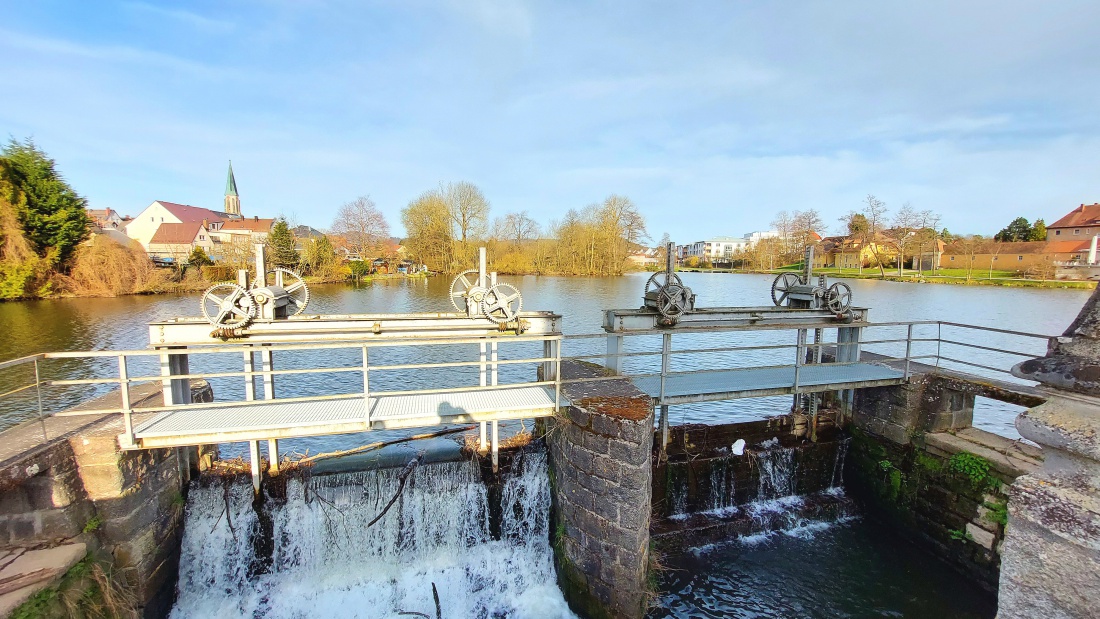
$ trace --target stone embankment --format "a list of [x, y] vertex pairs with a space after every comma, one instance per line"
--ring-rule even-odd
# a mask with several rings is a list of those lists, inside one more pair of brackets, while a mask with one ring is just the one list
[[[12, 557], [28, 556], [28, 552], [51, 548], [83, 548], [92, 559], [107, 565], [114, 580], [135, 602], [135, 611], [142, 617], [161, 617], [169, 610], [174, 593], [186, 485], [191, 475], [191, 463], [198, 460], [195, 450], [169, 449], [121, 451], [117, 442], [123, 426], [120, 418], [63, 417], [29, 422], [5, 432], [9, 437], [0, 466], [0, 551]], [[134, 387], [133, 400], [159, 406], [160, 384]], [[52, 585], [64, 570], [48, 578], [34, 579], [18, 592], [24, 599], [41, 588]], [[105, 408], [117, 405], [117, 392], [83, 404], [81, 408]], [[203, 382], [191, 386], [194, 401], [211, 401], [210, 386]], [[51, 561], [51, 571], [68, 562], [68, 553], [65, 560]], [[12, 583], [28, 574], [9, 574]]]

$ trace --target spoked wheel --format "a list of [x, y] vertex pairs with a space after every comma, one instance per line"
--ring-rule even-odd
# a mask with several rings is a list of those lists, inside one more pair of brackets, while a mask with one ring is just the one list
[[487, 290], [479, 285], [479, 270], [471, 269], [458, 274], [451, 283], [449, 293], [450, 301], [458, 312], [468, 312], [467, 299], [472, 299], [476, 307], [480, 305]]
[[221, 283], [213, 286], [204, 293], [201, 303], [203, 315], [212, 326], [225, 328], [234, 329], [245, 327], [256, 317], [256, 303], [251, 293], [244, 288], [234, 283]]
[[657, 297], [657, 310], [662, 316], [675, 320], [687, 312], [690, 301], [690, 291], [682, 285], [672, 283], [659, 289]]
[[780, 306], [784, 305], [793, 288], [803, 283], [800, 276], [794, 273], [788, 272], [777, 276], [772, 285], [771, 292], [771, 296], [775, 305]]
[[662, 271], [653, 274], [647, 281], [644, 292], [647, 294], [652, 291], [661, 289], [671, 284], [684, 288], [681, 278], [675, 273], [670, 273]]
[[847, 311], [851, 307], [852, 297], [852, 292], [850, 287], [846, 284], [842, 282], [838, 282], [831, 285], [828, 289], [826, 296], [826, 303], [829, 310], [837, 314], [841, 314]]
[[522, 308], [522, 298], [519, 290], [508, 284], [501, 283], [488, 289], [480, 303], [482, 313], [491, 321], [498, 324], [503, 324], [515, 320]]
[[268, 278], [276, 286], [283, 288], [288, 295], [288, 315], [300, 315], [305, 309], [310, 299], [310, 291], [303, 278], [295, 271], [280, 267], [268, 272]]

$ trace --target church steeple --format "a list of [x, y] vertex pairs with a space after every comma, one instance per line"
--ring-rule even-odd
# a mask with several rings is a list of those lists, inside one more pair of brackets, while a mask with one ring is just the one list
[[224, 211], [231, 215], [241, 216], [240, 203], [231, 161], [229, 163], [224, 202]]

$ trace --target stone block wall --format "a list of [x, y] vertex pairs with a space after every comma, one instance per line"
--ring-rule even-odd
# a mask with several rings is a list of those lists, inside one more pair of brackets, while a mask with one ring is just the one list
[[976, 395], [984, 392], [979, 386], [938, 374], [914, 375], [908, 383], [895, 386], [861, 389], [856, 391], [852, 421], [855, 427], [874, 435], [884, 437], [897, 444], [908, 444], [914, 435], [926, 432], [943, 432], [972, 427]]
[[104, 551], [112, 557], [115, 572], [134, 593], [146, 617], [158, 617], [166, 614], [174, 597], [174, 587], [177, 574], [184, 505], [183, 491], [186, 473], [177, 449], [161, 449], [137, 451], [119, 451], [115, 432], [109, 429], [103, 432], [87, 433], [71, 439], [74, 458], [87, 497], [94, 509], [98, 522], [96, 535]]
[[0, 493], [0, 547], [30, 547], [60, 542], [80, 535], [94, 517], [94, 508], [86, 495], [69, 444], [64, 442], [53, 449], [44, 450], [21, 462], [12, 474], [17, 480], [8, 479]]
[[[554, 528], [553, 539], [560, 584], [571, 607], [583, 617], [641, 619], [648, 603], [647, 576], [649, 552], [651, 461], [653, 434], [653, 412], [650, 399], [625, 380], [572, 384], [571, 401], [576, 402], [546, 424], [546, 437], [550, 455]], [[594, 376], [600, 370], [585, 364], [562, 363], [564, 378]]]
[[1037, 449], [979, 430], [967, 429], [949, 433], [925, 434], [903, 446], [888, 438], [855, 430], [848, 457], [847, 489], [862, 504], [865, 515], [887, 522], [903, 536], [928, 550], [988, 590], [996, 591], [998, 585], [1002, 543], [1004, 539], [1009, 488], [1016, 478], [1039, 465], [1040, 457]]
[[[759, 421], [714, 425], [684, 425], [670, 428], [670, 443], [666, 449], [667, 459], [663, 461], [654, 460], [653, 491], [653, 518], [667, 518], [671, 516], [748, 504], [759, 499], [760, 471], [755, 454], [775, 447], [761, 447], [762, 443], [779, 439], [781, 448], [792, 448], [793, 475], [798, 495], [807, 495], [819, 492], [840, 482], [842, 447], [838, 440], [845, 440], [831, 424], [821, 424], [817, 443], [798, 436], [799, 425], [791, 414]], [[732, 456], [731, 447], [738, 438], [746, 441], [745, 453], [740, 456]]]

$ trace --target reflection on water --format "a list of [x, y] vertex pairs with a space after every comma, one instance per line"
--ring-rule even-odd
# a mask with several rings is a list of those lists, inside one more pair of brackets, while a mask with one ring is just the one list
[[[199, 295], [135, 296], [112, 299], [70, 299], [0, 304], [0, 360], [44, 351], [71, 350], [143, 349], [147, 346], [149, 321], [199, 314]], [[871, 319], [877, 322], [901, 320], [946, 320], [1049, 334], [1062, 332], [1079, 310], [1090, 291], [904, 284], [850, 279], [857, 305], [871, 308]], [[647, 273], [616, 278], [502, 277], [522, 291], [526, 310], [552, 310], [564, 315], [563, 330], [569, 334], [599, 332], [604, 309], [638, 307]], [[449, 311], [446, 277], [362, 284], [314, 286], [309, 313], [358, 313]], [[698, 294], [700, 307], [769, 305], [772, 276], [684, 273], [683, 280]], [[789, 407], [789, 398], [765, 398], [730, 402], [687, 405], [672, 408], [672, 422], [726, 422], [782, 413]], [[700, 354], [673, 357], [672, 370], [790, 364], [791, 349]], [[476, 368], [450, 368], [415, 374], [381, 372], [370, 378], [375, 388], [392, 389], [477, 384]], [[280, 395], [307, 395], [352, 392], [361, 387], [361, 373], [279, 376], [276, 387]], [[792, 344], [794, 332], [753, 332], [675, 336], [674, 349], [742, 345]], [[454, 360], [456, 350], [467, 359], [476, 359], [476, 346], [434, 347], [396, 347], [372, 352], [371, 363], [418, 363]], [[43, 368], [46, 378], [81, 378], [114, 373], [113, 359], [100, 362], [50, 361]], [[1015, 409], [984, 400], [976, 416], [976, 425], [1009, 434]], [[958, 333], [957, 338], [993, 346], [1001, 345], [1037, 355], [1044, 353], [1044, 342], [997, 335]], [[286, 452], [340, 449], [363, 443], [362, 435], [286, 441]], [[240, 361], [237, 355], [192, 356], [192, 371], [240, 371]], [[212, 379], [216, 397], [225, 400], [244, 397], [244, 384], [239, 378]], [[316, 352], [279, 353], [276, 364], [281, 368], [316, 366], [320, 360]], [[58, 408], [70, 405], [89, 395], [89, 388], [56, 389], [47, 395], [47, 402]], [[353, 368], [362, 363], [357, 349], [323, 353], [325, 365]], [[602, 339], [567, 341], [565, 355], [602, 354], [605, 345]], [[943, 354], [1002, 366], [1015, 359], [977, 351], [953, 352], [945, 345]], [[7, 406], [0, 421], [5, 426], [35, 414], [30, 398], [22, 401], [23, 406]], [[540, 356], [539, 343], [502, 346], [502, 359]], [[501, 367], [501, 382], [529, 381], [534, 373], [530, 365]], [[658, 357], [627, 358], [628, 372], [652, 372], [658, 370]], [[28, 367], [12, 372], [0, 372], [0, 393], [28, 379]], [[627, 339], [627, 351], [659, 350], [659, 337], [636, 337]], [[159, 371], [152, 358], [130, 361], [131, 376], [154, 375]], [[865, 350], [897, 355], [904, 352], [900, 344], [881, 344]], [[876, 333], [879, 338], [904, 336], [904, 328]], [[932, 343], [916, 345], [914, 354], [932, 353]]]
[[753, 537], [665, 559], [661, 606], [648, 615], [652, 618], [751, 618], [755, 619], [901, 617], [909, 619], [987, 619], [996, 615], [995, 599], [945, 567], [934, 558], [898, 540], [896, 534], [870, 521], [858, 520], [834, 524], [818, 523], [766, 536]]

